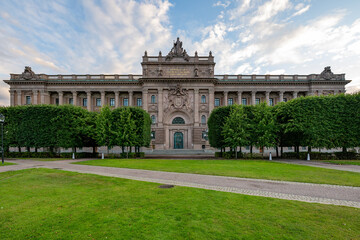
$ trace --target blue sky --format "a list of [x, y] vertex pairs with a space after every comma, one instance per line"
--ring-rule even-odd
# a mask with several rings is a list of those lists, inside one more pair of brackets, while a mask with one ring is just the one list
[[[236, 1], [222, 0], [151, 0], [145, 1], [123, 0], [66, 0], [58, 1], [22, 0], [1, 0], [0, 5], [0, 79], [8, 79], [10, 73], [21, 73], [25, 66], [31, 66], [36, 73], [58, 74], [87, 73], [116, 73], [120, 74], [141, 73], [141, 57], [146, 49], [150, 55], [157, 55], [159, 51], [166, 55], [170, 49], [173, 41], [179, 36], [187, 52], [192, 55], [197, 51], [201, 55], [206, 55], [212, 50], [216, 63], [215, 74], [301, 74], [320, 73], [325, 66], [331, 66], [334, 73], [346, 73], [346, 78], [354, 81], [346, 87], [348, 92], [360, 91], [360, 13], [360, 1], [348, 0], [240, 0]], [[0, 82], [0, 105], [9, 105], [8, 85]]]

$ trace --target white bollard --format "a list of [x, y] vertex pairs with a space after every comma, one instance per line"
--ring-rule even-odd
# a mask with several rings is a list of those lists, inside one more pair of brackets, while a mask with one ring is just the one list
[[75, 153], [72, 154], [72, 158], [74, 161], [75, 157]]
[[104, 153], [102, 153], [102, 158], [100, 159], [104, 159]]
[[308, 152], [307, 156], [307, 160], [310, 161], [310, 154]]
[[269, 158], [270, 162], [272, 160], [272, 156], [270, 151]]

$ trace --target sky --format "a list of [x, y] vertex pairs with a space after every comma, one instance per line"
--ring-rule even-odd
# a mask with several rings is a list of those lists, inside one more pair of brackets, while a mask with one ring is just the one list
[[[346, 87], [348, 93], [360, 91], [360, 1], [353, 0], [176, 0], [36, 0], [0, 0], [0, 80], [9, 79], [9, 73], [22, 73], [25, 66], [31, 66], [34, 73], [59, 74], [141, 74], [141, 60], [145, 50], [151, 55], [158, 55], [160, 50], [164, 56], [168, 53], [177, 37], [183, 42], [183, 46], [191, 56], [197, 50], [199, 55], [208, 55], [210, 50], [216, 59], [215, 74], [302, 74], [321, 73], [325, 66], [331, 66], [334, 73], [346, 73], [346, 79], [353, 81]], [[9, 86], [1, 81], [0, 86], [0, 105], [9, 105]]]

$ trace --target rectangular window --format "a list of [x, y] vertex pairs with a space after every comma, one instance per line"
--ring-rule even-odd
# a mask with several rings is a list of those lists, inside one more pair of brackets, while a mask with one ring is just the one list
[[155, 139], [155, 131], [151, 131], [151, 139]]
[[115, 99], [114, 98], [110, 98], [110, 106], [115, 106]]
[[292, 150], [292, 147], [288, 147], [288, 150]]
[[256, 98], [255, 101], [256, 106], [257, 105], [260, 104], [260, 98]]
[[246, 150], [250, 150], [250, 146], [246, 146]]
[[215, 98], [215, 107], [220, 106], [220, 99], [219, 98]]
[[73, 105], [73, 98], [69, 98], [69, 104], [72, 105]]
[[156, 100], [155, 95], [152, 95], [151, 98], [151, 104], [155, 104]]
[[228, 101], [228, 105], [233, 105], [233, 98], [229, 98]]
[[26, 105], [30, 105], [31, 103], [31, 96], [26, 96]]
[[87, 107], [87, 98], [83, 98], [83, 106], [86, 107]]
[[129, 98], [124, 98], [123, 101], [123, 106], [129, 106], [128, 99]]
[[96, 98], [96, 105], [97, 107], [101, 106], [101, 98]]
[[55, 100], [55, 104], [58, 105], [59, 105], [59, 98], [56, 98]]
[[274, 102], [273, 98], [270, 98], [269, 100], [269, 104], [270, 106], [274, 106]]
[[242, 98], [242, 105], [247, 105], [247, 99], [246, 98]]
[[287, 98], [283, 98], [283, 102], [287, 102]]
[[302, 150], [306, 150], [308, 148], [306, 147], [302, 147]]
[[137, 98], [137, 106], [141, 107], [142, 105], [142, 99], [141, 98]]

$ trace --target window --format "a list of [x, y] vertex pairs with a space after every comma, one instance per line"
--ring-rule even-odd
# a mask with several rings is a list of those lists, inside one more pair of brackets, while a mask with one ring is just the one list
[[260, 104], [260, 98], [256, 98], [255, 101], [256, 106], [257, 105]]
[[292, 150], [292, 147], [288, 147], [288, 150]]
[[306, 147], [302, 147], [302, 150], [306, 150], [308, 148]]
[[207, 116], [203, 115], [201, 117], [201, 124], [205, 125], [206, 123], [206, 117]]
[[283, 98], [283, 102], [287, 102], [287, 98]]
[[250, 150], [250, 146], [246, 146], [246, 150]]
[[59, 98], [56, 98], [55, 100], [55, 104], [58, 105], [59, 105]]
[[151, 131], [151, 139], [155, 139], [155, 131]]
[[155, 95], [152, 95], [151, 98], [151, 104], [155, 104], [156, 100]]
[[110, 106], [115, 106], [115, 99], [114, 98], [110, 98]]
[[82, 106], [87, 107], [87, 98], [83, 98], [83, 102], [82, 100], [83, 104], [84, 105]]
[[30, 105], [31, 103], [31, 96], [26, 96], [26, 105]]
[[228, 106], [233, 105], [233, 98], [229, 98], [228, 101], [228, 105], [230, 105]]
[[141, 98], [137, 98], [137, 106], [141, 107], [142, 105], [142, 99]]
[[185, 124], [185, 123], [184, 119], [180, 117], [177, 117], [173, 119], [172, 124]]
[[274, 101], [273, 98], [270, 98], [269, 101], [269, 105], [272, 106], [274, 105]]
[[246, 98], [242, 98], [242, 105], [247, 105], [247, 99]]
[[206, 97], [207, 96], [203, 95], [201, 97], [201, 103], [206, 103]]
[[74, 98], [69, 98], [69, 104], [72, 105], [74, 104], [73, 99]]
[[152, 115], [151, 118], [152, 124], [155, 124], [156, 123], [156, 119], [155, 115]]
[[202, 139], [207, 140], [208, 140], [208, 133], [206, 131], [202, 131]]
[[123, 106], [129, 106], [128, 98], [124, 98], [123, 101]]
[[220, 99], [219, 98], [215, 98], [215, 107], [220, 106]]
[[96, 98], [96, 106], [99, 106], [97, 107], [101, 106], [101, 98]]

